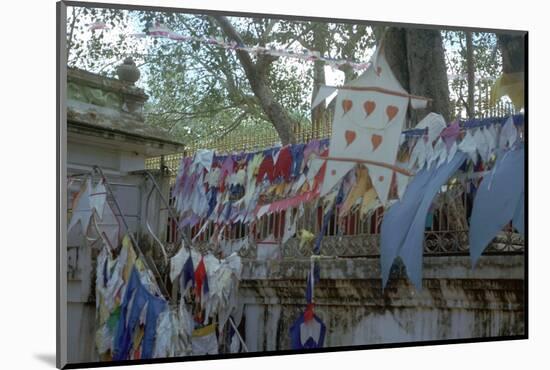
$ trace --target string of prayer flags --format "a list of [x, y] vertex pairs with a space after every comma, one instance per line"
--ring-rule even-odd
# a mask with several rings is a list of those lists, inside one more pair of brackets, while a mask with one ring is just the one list
[[[146, 33], [134, 33], [129, 36], [140, 39], [148, 37], [167, 39], [172, 41], [181, 42], [190, 42], [214, 46], [228, 50], [237, 50], [246, 52], [252, 55], [266, 54], [278, 57], [297, 59], [309, 62], [319, 61], [323, 62], [332, 68], [337, 69], [345, 65], [349, 66], [357, 71], [365, 70], [370, 63], [364, 62], [359, 62], [333, 58], [321, 55], [319, 51], [311, 50], [303, 48], [301, 49], [290, 49], [273, 46], [262, 46], [258, 45], [254, 46], [249, 46], [240, 44], [233, 40], [227, 41], [220, 37], [198, 36], [193, 36], [183, 35], [168, 28], [166, 25], [157, 22], [149, 28]], [[90, 26], [90, 30], [109, 29], [105, 26], [101, 22], [97, 22]]]
[[[328, 206], [336, 197], [340, 185], [344, 183], [342, 214], [346, 214], [352, 207], [359, 206], [362, 218], [380, 206], [388, 207], [393, 202], [402, 198], [413, 175], [424, 168], [437, 168], [451, 162], [458, 152], [464, 152], [475, 166], [492, 161], [500, 151], [507, 150], [521, 139], [521, 132], [517, 127], [523, 123], [523, 116], [516, 116], [499, 119], [473, 120], [446, 124], [442, 116], [431, 112], [407, 135], [394, 137], [398, 154], [388, 160], [378, 156], [378, 161], [372, 161], [370, 150], [375, 148], [362, 145], [356, 149], [344, 146], [345, 153], [340, 153], [341, 157], [329, 154], [335, 140], [344, 143], [347, 129], [338, 131], [345, 137], [337, 138], [336, 127], [333, 140], [316, 140], [306, 143], [271, 148], [251, 153], [234, 153], [226, 155], [217, 155], [210, 151], [198, 151], [195, 156], [182, 159], [173, 191], [175, 206], [180, 215], [180, 226], [194, 226], [202, 222], [198, 238], [211, 224], [220, 230], [222, 226], [239, 222], [247, 224], [266, 215], [299, 208], [304, 204], [320, 200]], [[371, 141], [378, 145], [377, 150], [381, 150], [388, 138], [386, 128], [381, 131], [356, 128], [365, 136], [371, 135]], [[350, 150], [366, 156], [366, 161], [351, 161]], [[287, 225], [290, 236], [295, 218], [291, 218]], [[329, 188], [333, 182], [334, 188], [322, 196], [322, 187]], [[343, 176], [337, 180], [332, 179], [332, 170], [341, 171], [336, 177]], [[344, 124], [355, 127], [353, 120]], [[79, 220], [75, 213], [74, 224]], [[353, 107], [346, 115], [353, 114]], [[211, 241], [216, 242], [220, 238], [216, 237]], [[348, 140], [353, 139], [348, 132]], [[380, 186], [390, 186], [386, 190]]]

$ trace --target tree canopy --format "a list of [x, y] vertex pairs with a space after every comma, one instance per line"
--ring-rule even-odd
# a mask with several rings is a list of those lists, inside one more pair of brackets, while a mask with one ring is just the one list
[[[180, 34], [223, 39], [228, 41], [237, 39], [245, 45], [283, 48], [296, 50], [309, 49], [331, 58], [366, 62], [383, 35], [387, 33], [385, 27], [376, 25], [285, 20], [272, 18], [216, 17], [208, 15], [97, 8], [69, 7], [67, 27], [67, 65], [114, 77], [117, 65], [128, 56], [132, 57], [143, 75], [138, 84], [150, 97], [144, 113], [147, 122], [170, 131], [178, 140], [205, 143], [231, 135], [238, 137], [276, 131], [283, 143], [294, 141], [291, 128], [295, 125], [307, 126], [324, 117], [324, 105], [311, 111], [311, 101], [319, 84], [340, 82], [354, 78], [358, 74], [348, 64], [335, 70], [318, 61], [314, 62], [224, 49], [206, 43], [177, 41], [147, 37], [138, 38], [131, 35], [145, 32], [157, 22]], [[468, 93], [479, 93], [479, 80], [494, 80], [502, 72], [502, 60], [496, 34], [443, 30], [438, 32], [444, 52], [444, 70], [449, 77], [445, 90], [449, 90], [450, 118], [479, 114], [479, 107], [469, 111]], [[108, 29], [91, 30], [90, 24], [96, 22], [104, 23]], [[421, 79], [432, 78], [429, 73]]]

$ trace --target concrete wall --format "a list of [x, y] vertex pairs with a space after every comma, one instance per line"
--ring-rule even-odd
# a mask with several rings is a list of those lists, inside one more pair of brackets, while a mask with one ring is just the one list
[[68, 235], [68, 265], [67, 288], [67, 319], [68, 339], [67, 358], [69, 362], [95, 361], [94, 341], [95, 335], [93, 331], [95, 324], [95, 303], [91, 300], [93, 280], [92, 248], [85, 241], [84, 236], [78, 227], [74, 227]]
[[[112, 150], [99, 145], [68, 142], [67, 172], [69, 176], [90, 171], [95, 164], [101, 166], [110, 184], [127, 222], [131, 233], [135, 233], [140, 244], [145, 250], [150, 244], [150, 240], [143, 235], [146, 231], [144, 222], [146, 214], [145, 208], [148, 191], [151, 187], [151, 183], [145, 183], [143, 175], [132, 175], [129, 171], [144, 169], [144, 159], [129, 152], [118, 150]], [[98, 251], [88, 246], [80, 229], [75, 227], [68, 236], [68, 263], [69, 267], [68, 282], [68, 362], [89, 362], [97, 360], [94, 341], [95, 335], [95, 293], [93, 286], [95, 275], [95, 256]], [[160, 212], [161, 205], [158, 194], [154, 193], [151, 199], [148, 215], [152, 229], [158, 235], [163, 233], [165, 229], [166, 217], [165, 212]], [[74, 195], [79, 191], [84, 178], [76, 178], [71, 184], [68, 190], [68, 204], [71, 205]], [[160, 181], [167, 193], [166, 186], [168, 179]], [[126, 230], [120, 218], [121, 224], [121, 232], [126, 234]], [[119, 214], [114, 207], [115, 214]], [[94, 183], [98, 180], [96, 175]]]
[[[425, 257], [423, 291], [416, 291], [399, 269], [395, 270], [386, 288], [382, 289], [379, 274], [379, 261], [375, 258], [334, 259], [321, 261], [321, 280], [315, 287], [316, 313], [327, 325], [326, 347], [450, 339], [477, 338], [514, 335], [522, 335], [524, 331], [524, 305], [523, 256], [519, 255], [483, 256], [479, 265], [471, 270], [468, 256]], [[245, 306], [245, 339], [251, 351], [265, 351], [290, 349], [289, 328], [305, 307], [305, 280], [309, 265], [309, 260], [272, 261], [264, 262], [248, 260], [245, 264], [240, 290]]]

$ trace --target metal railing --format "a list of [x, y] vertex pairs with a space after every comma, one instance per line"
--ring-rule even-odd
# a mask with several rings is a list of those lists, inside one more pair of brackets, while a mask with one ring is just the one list
[[[148, 159], [146, 164], [148, 169], [159, 169], [162, 164], [169, 168], [175, 176], [180, 162], [183, 157], [192, 155], [199, 149], [211, 149], [220, 154], [232, 152], [252, 151], [277, 145], [280, 141], [275, 129], [259, 132], [255, 131], [253, 135], [226, 135], [205, 141], [196, 142], [189, 145], [184, 153], [158, 157]], [[495, 105], [490, 105], [490, 91], [492, 82], [481, 80], [476, 83], [476, 91], [474, 112], [475, 118], [502, 117], [517, 114], [517, 110], [510, 101], [501, 100]], [[330, 110], [326, 110], [324, 116], [310, 123], [297, 123], [292, 129], [297, 142], [307, 142], [312, 140], [329, 138], [332, 131], [332, 115]], [[466, 119], [464, 105], [453, 100], [451, 104], [452, 118]]]
[[[469, 253], [468, 236], [468, 220], [472, 205], [472, 195], [468, 193], [465, 184], [453, 180], [450, 184], [445, 185], [434, 199], [425, 228], [424, 255], [464, 255]], [[353, 210], [342, 218], [337, 208], [328, 223], [321, 246], [321, 253], [325, 255], [346, 257], [369, 256], [379, 256], [380, 227], [383, 219], [383, 209], [379, 208], [366, 217], [361, 217], [359, 210]], [[300, 240], [295, 237], [289, 239], [286, 243], [282, 243], [285, 225], [285, 211], [262, 216], [250, 225], [238, 223], [225, 225], [221, 236], [222, 244], [238, 243], [244, 239], [246, 247], [239, 251], [240, 256], [247, 258], [256, 258], [256, 245], [267, 239], [279, 245], [282, 258], [293, 258], [308, 257], [312, 255], [312, 245], [300, 245]], [[507, 225], [491, 244], [485, 253], [523, 253], [524, 243], [522, 236], [514, 232], [511, 225]], [[214, 253], [221, 253], [223, 246], [211, 244], [211, 238], [215, 232], [215, 225], [209, 224], [203, 230], [206, 220], [201, 220], [198, 224], [188, 230], [188, 238], [194, 239], [194, 246], [203, 251], [209, 250]], [[303, 215], [296, 220], [296, 232], [304, 228], [315, 235], [321, 231], [322, 217], [326, 212], [321, 205], [311, 204], [305, 206]], [[202, 234], [197, 234], [202, 228]]]
[[[366, 235], [354, 235], [328, 236], [324, 237], [321, 243], [321, 254], [325, 256], [342, 257], [380, 257], [380, 234], [368, 234]], [[446, 232], [426, 231], [424, 242], [424, 256], [464, 256], [469, 254], [468, 230]], [[524, 250], [524, 240], [521, 235], [510, 231], [503, 231], [494, 239], [484, 252], [485, 255], [506, 254], [522, 254]], [[280, 245], [282, 258], [296, 259], [303, 258], [309, 258], [314, 252], [311, 244], [301, 245], [299, 238], [293, 237], [285, 243]], [[238, 253], [242, 258], [257, 259], [257, 242], [247, 239], [248, 244], [239, 250]], [[221, 252], [219, 247], [213, 247], [206, 241], [195, 243], [194, 247], [204, 252], [209, 251], [217, 255]]]

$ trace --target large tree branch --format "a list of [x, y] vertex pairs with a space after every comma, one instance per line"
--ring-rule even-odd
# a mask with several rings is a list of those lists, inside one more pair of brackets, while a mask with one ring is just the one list
[[[217, 69], [215, 69], [206, 63], [194, 53], [190, 53], [190, 56], [204, 68], [214, 76], [217, 76], [228, 92], [228, 97], [234, 105], [246, 105], [249, 111], [258, 111], [258, 103], [245, 94], [242, 90], [238, 88], [233, 70], [227, 67], [230, 65], [225, 51], [215, 50], [207, 44], [206, 47], [209, 51], [209, 55], [213, 56], [212, 60], [215, 62]], [[193, 27], [190, 27], [186, 22], [182, 22], [182, 24], [193, 36], [197, 37], [199, 36]], [[219, 74], [220, 71], [225, 76], [224, 80]], [[211, 22], [214, 27], [216, 22]]]
[[248, 111], [243, 111], [233, 122], [228, 128], [223, 131], [221, 135], [218, 135], [218, 138], [222, 138], [234, 130], [239, 126], [249, 113]]
[[[244, 70], [253, 92], [258, 99], [263, 110], [275, 128], [280, 138], [283, 145], [295, 142], [295, 138], [292, 128], [294, 123], [284, 108], [275, 100], [273, 92], [270, 87], [266, 78], [266, 69], [269, 64], [269, 59], [263, 60], [259, 57], [259, 66], [254, 63], [248, 52], [241, 50], [237, 50], [236, 54]], [[213, 16], [225, 34], [240, 45], [244, 44], [242, 37], [238, 32], [231, 24], [227, 18], [222, 16]]]
[[274, 61], [278, 59], [278, 57], [267, 54], [261, 54], [263, 55], [258, 55], [256, 64], [256, 68], [257, 72], [263, 75], [264, 74], [268, 71], [271, 65]]
[[149, 115], [161, 116], [166, 115], [176, 115], [180, 117], [193, 117], [208, 116], [212, 113], [218, 113], [229, 109], [238, 108], [232, 104], [228, 106], [224, 106], [214, 109], [210, 109], [207, 111], [201, 111], [189, 112], [172, 110], [168, 111], [156, 112], [147, 112], [144, 114]]
[[268, 42], [270, 34], [277, 22], [277, 21], [273, 19], [269, 19], [269, 20], [264, 31], [261, 36], [262, 43], [265, 45]]
[[[227, 18], [223, 16], [214, 16], [214, 18], [217, 22], [223, 31], [227, 36], [235, 41], [240, 45], [244, 45], [244, 41], [240, 35], [231, 24]], [[248, 52], [241, 50], [237, 50], [238, 58], [243, 66], [247, 74], [250, 72], [255, 72], [255, 66], [253, 61]]]

